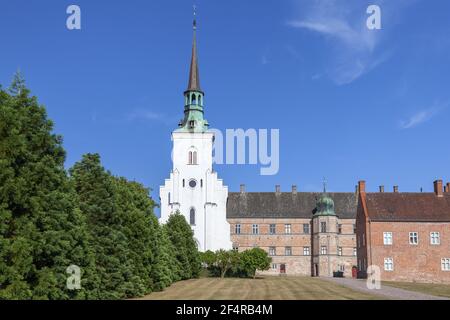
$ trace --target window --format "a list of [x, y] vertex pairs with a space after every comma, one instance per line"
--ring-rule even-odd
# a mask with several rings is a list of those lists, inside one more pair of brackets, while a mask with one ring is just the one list
[[430, 235], [430, 243], [433, 245], [439, 245], [440, 243], [440, 233], [438, 232], [431, 232]]
[[185, 186], [185, 178], [184, 180], [183, 178], [182, 183], [183, 189]]
[[341, 234], [342, 232], [342, 224], [338, 224], [338, 233]]
[[195, 165], [199, 164], [197, 162], [197, 151], [189, 151], [188, 156], [188, 164], [191, 165]]
[[417, 245], [418, 243], [418, 233], [416, 232], [410, 232], [409, 235], [409, 243], [412, 245]]
[[287, 256], [291, 256], [292, 254], [292, 248], [290, 247], [285, 247], [285, 255]]
[[345, 272], [345, 265], [339, 265], [339, 271], [344, 272]]
[[285, 224], [285, 234], [291, 234], [291, 224]]
[[338, 256], [342, 256], [343, 255], [343, 251], [342, 247], [338, 247]]
[[353, 256], [357, 256], [357, 248], [353, 248]]
[[252, 227], [252, 234], [259, 234], [259, 225], [257, 224], [253, 224]]
[[327, 222], [321, 222], [321, 231], [322, 233], [326, 233], [327, 232], [326, 223]]
[[308, 224], [303, 224], [303, 233], [305, 234], [309, 234], [310, 232], [310, 225]]
[[272, 236], [273, 235], [276, 233], [276, 225], [274, 224], [270, 224], [269, 228], [269, 232]]
[[392, 232], [384, 232], [383, 235], [383, 241], [384, 245], [392, 245], [393, 243], [393, 241]]
[[235, 227], [235, 234], [241, 234], [241, 224], [236, 224]]
[[274, 262], [271, 266], [271, 267], [273, 270], [277, 270], [278, 269], [278, 265], [275, 263]]
[[393, 259], [391, 258], [384, 258], [384, 270], [387, 271], [393, 271], [394, 269]]
[[171, 194], [169, 191], [168, 196], [168, 204], [172, 203], [171, 202]]
[[309, 256], [310, 254], [310, 247], [303, 247], [303, 255], [305, 256]]
[[321, 255], [326, 255], [327, 253], [327, 247], [325, 246], [321, 246]]
[[445, 258], [441, 259], [441, 267], [442, 271], [450, 271], [450, 258]]
[[197, 184], [196, 180], [193, 180], [193, 179], [189, 181], [189, 187], [194, 188], [195, 188]]
[[192, 208], [190, 210], [190, 225], [193, 225], [191, 226], [195, 225], [195, 210], [196, 209]]
[[201, 189], [203, 186], [203, 178], [202, 180], [201, 178], [200, 183]]
[[275, 256], [276, 254], [276, 248], [274, 247], [270, 247], [269, 250], [269, 256]]

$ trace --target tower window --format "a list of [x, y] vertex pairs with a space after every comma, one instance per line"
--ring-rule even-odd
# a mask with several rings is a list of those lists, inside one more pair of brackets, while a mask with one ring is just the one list
[[321, 231], [322, 233], [326, 233], [327, 232], [326, 228], [327, 230], [326, 226], [326, 222], [321, 222]]
[[193, 93], [191, 97], [192, 103], [192, 104], [196, 105], [197, 103], [196, 95], [194, 94]]
[[195, 225], [195, 210], [196, 209], [192, 208], [190, 210], [190, 225], [193, 226]]
[[185, 178], [184, 180], [183, 178], [182, 183], [183, 189], [185, 186]]
[[198, 99], [200, 107], [201, 105], [202, 107], [202, 96], [199, 96]]
[[171, 202], [171, 195], [169, 191], [168, 196], [168, 204], [172, 203]]
[[197, 162], [197, 152], [195, 151], [189, 151], [188, 156], [188, 164], [191, 165], [195, 165], [199, 164]]

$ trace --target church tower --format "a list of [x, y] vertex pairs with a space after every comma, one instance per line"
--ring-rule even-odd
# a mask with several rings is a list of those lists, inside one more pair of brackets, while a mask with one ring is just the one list
[[184, 117], [180, 122], [177, 129], [172, 132], [173, 150], [172, 156], [173, 166], [170, 176], [160, 188], [161, 215], [160, 222], [164, 224], [172, 213], [180, 212], [191, 226], [199, 249], [201, 251], [225, 249], [231, 249], [230, 227], [226, 219], [226, 203], [228, 195], [228, 189], [213, 170], [212, 165], [212, 158], [214, 138], [214, 133], [208, 130], [209, 125], [204, 116], [204, 93], [200, 86], [200, 82], [196, 39], [197, 25], [194, 11], [192, 51], [188, 87], [184, 94]]

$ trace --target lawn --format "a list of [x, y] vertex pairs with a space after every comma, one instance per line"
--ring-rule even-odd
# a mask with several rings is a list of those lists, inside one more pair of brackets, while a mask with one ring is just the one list
[[258, 279], [212, 278], [203, 278], [177, 282], [162, 292], [155, 292], [140, 299], [153, 300], [263, 300], [356, 300], [381, 299], [379, 296], [363, 293], [326, 281], [317, 278], [305, 277], [266, 277]]
[[438, 296], [450, 298], [450, 284], [437, 284], [425, 283], [403, 282], [395, 282], [387, 281], [381, 283], [385, 285], [398, 288], [428, 294]]

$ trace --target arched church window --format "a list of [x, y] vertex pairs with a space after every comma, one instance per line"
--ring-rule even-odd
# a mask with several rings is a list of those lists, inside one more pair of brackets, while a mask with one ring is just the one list
[[190, 225], [195, 225], [195, 210], [196, 209], [192, 208], [190, 210]]
[[191, 151], [189, 151], [188, 162], [189, 165], [192, 165], [193, 163], [193, 152]]
[[195, 165], [199, 164], [197, 162], [197, 152], [195, 151], [193, 151], [193, 164]]
[[185, 186], [185, 178], [184, 180], [183, 178], [182, 183], [183, 189]]
[[192, 104], [196, 105], [197, 103], [197, 98], [195, 94], [192, 94], [191, 98], [192, 100]]

